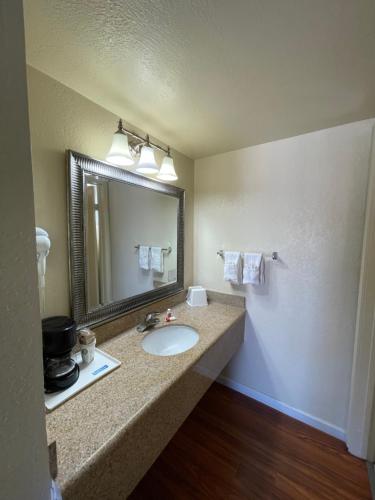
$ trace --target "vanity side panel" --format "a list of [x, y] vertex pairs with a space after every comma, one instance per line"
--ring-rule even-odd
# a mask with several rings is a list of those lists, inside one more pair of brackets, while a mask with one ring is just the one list
[[64, 500], [93, 500], [99, 498], [103, 500], [112, 500], [116, 498], [126, 498], [132, 491], [168, 443], [178, 429], [210, 386], [240, 347], [244, 337], [244, 323], [245, 319], [244, 314], [233, 326], [229, 328], [203, 357], [171, 387], [164, 393], [154, 405], [136, 419], [126, 432], [118, 434], [94, 456], [92, 460], [85, 464], [79, 475], [65, 486], [63, 493]]

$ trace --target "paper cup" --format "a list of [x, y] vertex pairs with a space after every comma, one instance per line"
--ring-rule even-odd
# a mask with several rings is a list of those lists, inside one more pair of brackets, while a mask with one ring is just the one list
[[87, 344], [80, 344], [81, 348], [81, 352], [83, 363], [88, 364], [92, 362], [94, 358], [95, 354], [95, 350], [96, 340], [94, 339], [91, 343]]

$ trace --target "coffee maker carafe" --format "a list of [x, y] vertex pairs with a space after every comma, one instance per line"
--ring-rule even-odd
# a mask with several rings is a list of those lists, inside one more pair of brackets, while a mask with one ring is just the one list
[[71, 357], [71, 349], [75, 346], [77, 338], [76, 327], [75, 321], [70, 318], [63, 316], [54, 316], [42, 320], [43, 346], [44, 380], [45, 391], [50, 393], [66, 389], [75, 383], [79, 376], [79, 366]]

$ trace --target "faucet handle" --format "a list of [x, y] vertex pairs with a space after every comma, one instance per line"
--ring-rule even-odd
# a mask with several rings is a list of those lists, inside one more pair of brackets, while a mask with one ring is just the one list
[[147, 314], [145, 320], [147, 321], [151, 321], [157, 319], [157, 315], [158, 316], [162, 313], [158, 312], [151, 312]]

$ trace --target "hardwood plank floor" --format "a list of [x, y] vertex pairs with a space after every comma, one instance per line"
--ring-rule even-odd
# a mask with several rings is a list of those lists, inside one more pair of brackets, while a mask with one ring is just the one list
[[366, 463], [350, 455], [347, 451], [344, 443], [223, 386], [214, 383], [131, 495], [130, 500], [188, 500], [283, 499], [349, 500], [357, 499], [371, 499]]

